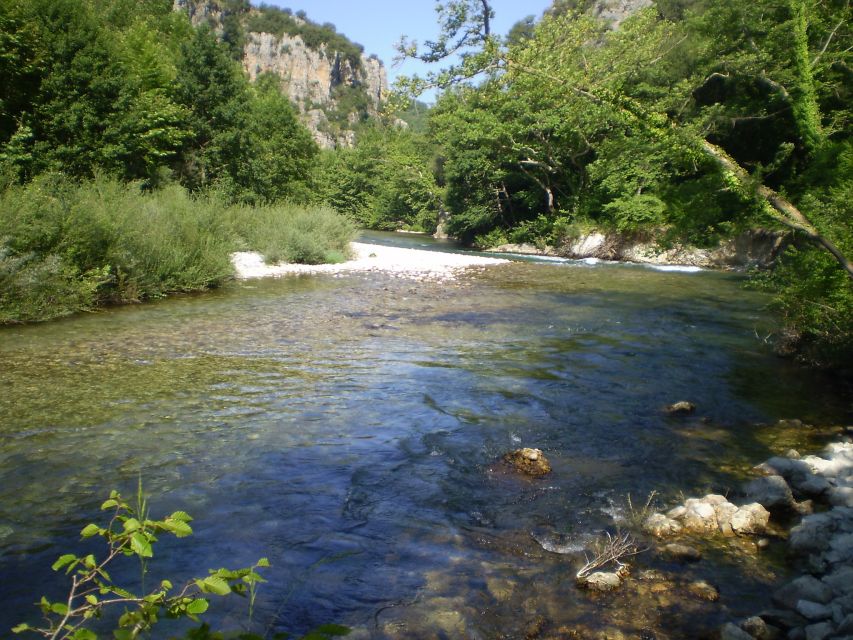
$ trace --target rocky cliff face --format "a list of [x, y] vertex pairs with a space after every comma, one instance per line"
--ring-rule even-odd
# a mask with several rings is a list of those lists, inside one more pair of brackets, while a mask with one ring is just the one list
[[[383, 63], [375, 57], [361, 55], [357, 61], [323, 44], [310, 48], [299, 35], [262, 33], [246, 31], [242, 65], [253, 82], [260, 74], [271, 73], [281, 78], [281, 86], [299, 111], [318, 144], [324, 148], [351, 146], [354, 140], [353, 125], [360, 120], [378, 115], [381, 104], [388, 90], [387, 76]], [[246, 8], [247, 3], [229, 2], [222, 0], [174, 0], [174, 10], [187, 12], [193, 25], [210, 24], [217, 33], [222, 33], [225, 18], [236, 14], [244, 26], [255, 10]], [[292, 17], [295, 22], [302, 23], [298, 17]]]
[[[351, 125], [364, 115], [371, 116], [377, 115], [383, 98], [388, 90], [386, 71], [379, 59], [362, 56], [357, 65], [337, 51], [327, 50], [325, 44], [317, 49], [308, 48], [300, 37], [285, 34], [280, 37], [267, 33], [248, 33], [242, 65], [253, 81], [262, 73], [272, 73], [280, 77], [282, 87], [303, 115], [316, 140], [322, 147], [329, 148], [341, 145], [347, 146], [352, 143], [353, 133], [347, 126], [335, 127], [333, 120], [343, 117]], [[347, 90], [364, 91], [367, 101], [365, 114], [354, 112], [341, 114], [338, 94]]]
[[643, 8], [649, 7], [653, 4], [653, 0], [598, 0], [594, 5], [591, 10], [594, 15], [607, 21], [613, 30], [618, 29], [621, 22]]

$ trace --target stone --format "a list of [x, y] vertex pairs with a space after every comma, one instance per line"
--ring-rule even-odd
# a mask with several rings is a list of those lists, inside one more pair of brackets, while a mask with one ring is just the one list
[[687, 588], [689, 593], [698, 598], [704, 600], [711, 602], [716, 602], [719, 598], [719, 592], [717, 588], [703, 580], [690, 583]]
[[732, 623], [727, 623], [720, 629], [720, 640], [753, 640], [754, 636]]
[[535, 477], [540, 477], [548, 474], [551, 470], [550, 464], [540, 449], [523, 448], [504, 454], [503, 460], [519, 472]]
[[832, 612], [831, 608], [825, 605], [807, 600], [799, 600], [796, 605], [795, 610], [808, 620], [813, 621], [817, 621], [826, 620], [832, 618]]
[[773, 634], [764, 620], [758, 616], [754, 616], [744, 620], [740, 623], [739, 627], [751, 637], [757, 640], [770, 640]]
[[832, 599], [832, 589], [821, 581], [809, 575], [805, 575], [795, 579], [778, 590], [772, 596], [772, 600], [779, 605], [792, 609], [796, 609], [798, 601], [805, 600], [821, 604], [828, 604]]
[[672, 559], [678, 562], [696, 562], [702, 559], [702, 553], [696, 548], [683, 544], [673, 543], [665, 545], [662, 549], [663, 554]]
[[679, 533], [683, 527], [675, 520], [659, 513], [654, 513], [647, 518], [644, 522], [643, 527], [646, 532], [656, 537], [661, 538]]
[[694, 403], [687, 401], [680, 401], [666, 406], [664, 410], [668, 415], [679, 416], [688, 415], [694, 413], [696, 409], [696, 405]]
[[827, 622], [820, 622], [822, 623], [813, 624], [805, 627], [806, 640], [824, 640], [833, 633], [833, 626]]
[[790, 487], [782, 476], [778, 475], [772, 475], [754, 479], [749, 482], [744, 488], [747, 498], [752, 501], [760, 504], [769, 510], [782, 509], [789, 509], [793, 508], [795, 502]]
[[761, 504], [755, 503], [740, 506], [731, 518], [731, 526], [734, 532], [739, 535], [747, 535], [765, 533], [769, 522], [770, 514]]
[[822, 577], [822, 581], [831, 588], [832, 592], [840, 596], [844, 596], [849, 594], [853, 594], [853, 566], [843, 566]]
[[689, 531], [702, 532], [708, 532], [718, 530], [718, 525], [714, 506], [700, 499], [687, 499], [684, 504], [686, 511], [680, 520], [684, 528]]
[[853, 507], [853, 486], [840, 486], [829, 489], [829, 502], [834, 506]]
[[579, 581], [580, 586], [595, 591], [603, 592], [615, 590], [622, 584], [622, 579], [617, 573], [611, 572], [595, 572]]
[[813, 552], [818, 552], [827, 548], [832, 535], [836, 527], [832, 514], [827, 512], [805, 516], [800, 523], [791, 529], [789, 539], [789, 547], [792, 552], [806, 555]]
[[840, 635], [853, 635], [853, 614], [847, 614], [841, 621], [838, 625], [836, 632]]
[[796, 627], [798, 628], [791, 629], [786, 636], [788, 640], [806, 640], [806, 635], [804, 627]]
[[759, 617], [769, 624], [784, 629], [789, 629], [801, 627], [806, 624], [806, 620], [799, 614], [789, 609], [772, 609], [759, 612]]

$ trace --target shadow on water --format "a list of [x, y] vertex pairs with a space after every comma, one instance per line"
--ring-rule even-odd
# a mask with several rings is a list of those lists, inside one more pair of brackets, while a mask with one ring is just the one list
[[[776, 359], [756, 336], [774, 329], [759, 295], [739, 290], [739, 278], [721, 274], [666, 274], [618, 266], [588, 267], [510, 264], [448, 282], [420, 284], [378, 276], [315, 277], [237, 285], [209, 296], [181, 299], [0, 333], [0, 412], [0, 568], [2, 572], [0, 628], [21, 621], [56, 580], [48, 565], [70, 546], [111, 487], [131, 492], [141, 472], [157, 514], [181, 508], [196, 517], [193, 542], [163, 540], [149, 579], [190, 577], [210, 567], [246, 565], [265, 555], [273, 562], [256, 608], [256, 628], [302, 632], [326, 621], [348, 624], [370, 637], [524, 637], [538, 624], [542, 637], [579, 626], [620, 628], [628, 634], [654, 628], [660, 638], [698, 637], [723, 619], [756, 611], [767, 599], [767, 585], [785, 574], [784, 564], [746, 548], [733, 552], [711, 544], [705, 554], [716, 561], [679, 569], [648, 553], [638, 564], [671, 575], [673, 587], [656, 591], [639, 579], [615, 595], [593, 598], [576, 590], [572, 579], [582, 550], [599, 531], [628, 526], [627, 495], [641, 502], [654, 489], [666, 505], [686, 494], [735, 493], [750, 467], [783, 446], [817, 447], [817, 436], [754, 425], [796, 415], [821, 424], [848, 417], [843, 400], [820, 378]], [[503, 452], [523, 445], [544, 448], [555, 470], [544, 480], [517, 479], [497, 461]], [[713, 604], [682, 597], [683, 583], [699, 577], [720, 584], [721, 602]], [[217, 623], [236, 628], [245, 618], [245, 603], [225, 602], [214, 614]], [[695, 419], [666, 418], [661, 406], [688, 398], [700, 407]], [[546, 552], [537, 539], [560, 539], [568, 554]], [[129, 567], [122, 578], [136, 580], [136, 567]]]

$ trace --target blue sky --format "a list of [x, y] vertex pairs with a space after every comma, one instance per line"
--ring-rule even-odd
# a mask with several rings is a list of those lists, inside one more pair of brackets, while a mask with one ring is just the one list
[[[404, 35], [419, 42], [435, 38], [438, 33], [434, 0], [354, 0], [350, 1], [334, 0], [266, 0], [266, 4], [290, 8], [294, 11], [304, 10], [310, 19], [318, 23], [330, 22], [336, 25], [338, 32], [363, 45], [367, 54], [374, 53], [385, 63], [390, 83], [398, 75], [423, 74], [426, 66], [410, 60], [395, 68], [392, 61], [395, 54], [394, 44]], [[552, 0], [493, 0], [492, 5], [495, 11], [493, 33], [506, 34], [513, 24], [528, 15], [540, 16]], [[260, 4], [260, 0], [253, 0], [253, 4]], [[431, 96], [426, 96], [428, 102]]]

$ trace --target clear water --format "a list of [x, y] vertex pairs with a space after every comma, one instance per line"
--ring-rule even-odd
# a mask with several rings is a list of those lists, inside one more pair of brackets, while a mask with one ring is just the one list
[[[784, 575], [784, 566], [767, 558], [742, 558], [708, 548], [715, 561], [680, 570], [645, 554], [637, 562], [721, 585], [719, 604], [684, 603], [676, 598], [636, 614], [644, 596], [629, 590], [596, 599], [576, 590], [572, 579], [580, 555], [548, 553], [539, 542], [558, 538], [567, 550], [583, 548], [597, 532], [625, 524], [627, 494], [640, 502], [654, 489], [670, 504], [681, 494], [735, 491], [748, 469], [782, 445], [810, 446], [810, 435], [755, 425], [793, 416], [822, 425], [847, 420], [849, 406], [827, 380], [774, 357], [763, 337], [775, 329], [763, 295], [743, 290], [740, 276], [720, 273], [671, 273], [630, 266], [515, 262], [469, 273], [451, 283], [417, 283], [376, 274], [301, 277], [233, 284], [216, 292], [121, 308], [38, 326], [5, 328], [0, 338], [0, 629], [34, 616], [32, 604], [43, 594], [59, 595], [61, 581], [48, 567], [59, 554], [80, 548], [77, 535], [113, 487], [131, 496], [141, 475], [155, 515], [182, 509], [195, 516], [193, 538], [159, 542], [148, 581], [203, 574], [208, 567], [247, 565], [263, 555], [271, 559], [251, 628], [301, 633], [326, 621], [350, 625], [364, 638], [523, 637], [532, 623], [547, 629], [614, 626], [628, 633], [651, 627], [664, 637], [695, 637], [697, 626], [752, 612], [765, 602], [768, 584]], [[502, 453], [520, 446], [541, 447], [555, 468], [545, 480], [516, 478], [498, 462]], [[247, 624], [244, 601], [220, 602], [210, 619], [228, 629]], [[667, 419], [659, 408], [682, 398], [698, 404], [697, 418]], [[412, 247], [430, 242], [421, 236], [373, 236], [369, 239]], [[132, 564], [116, 575], [132, 584], [139, 576]]]

